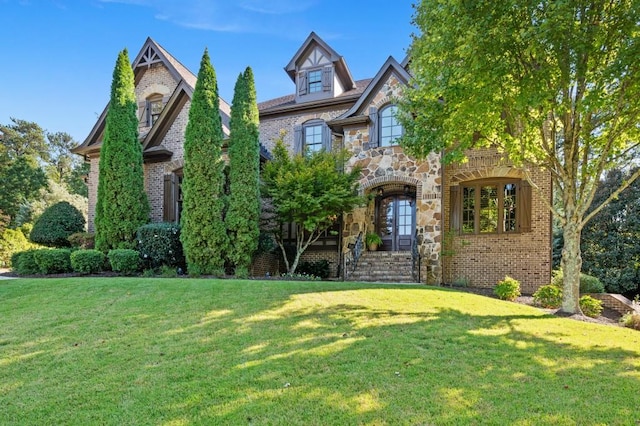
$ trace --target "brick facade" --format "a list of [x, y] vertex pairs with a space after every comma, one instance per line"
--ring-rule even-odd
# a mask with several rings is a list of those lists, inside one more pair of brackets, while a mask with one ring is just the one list
[[[384, 194], [408, 194], [415, 212], [415, 246], [421, 257], [421, 276], [423, 282], [435, 284], [463, 281], [475, 287], [491, 287], [507, 274], [521, 281], [523, 293], [532, 293], [536, 288], [549, 282], [551, 270], [551, 218], [545, 203], [550, 200], [551, 182], [549, 174], [540, 170], [530, 170], [527, 175], [537, 188], [532, 201], [530, 232], [505, 234], [455, 235], [450, 232], [450, 188], [480, 179], [499, 178], [525, 179], [525, 172], [512, 166], [494, 150], [478, 150], [469, 152], [469, 161], [461, 165], [441, 165], [439, 154], [435, 153], [424, 159], [411, 158], [399, 145], [379, 146], [373, 142], [371, 111], [380, 111], [396, 102], [410, 78], [404, 66], [390, 57], [373, 79], [353, 81], [342, 58], [334, 63], [323, 61], [322, 66], [332, 76], [326, 90], [306, 97], [299, 84], [305, 71], [297, 69], [310, 63], [304, 55], [319, 49], [328, 57], [340, 57], [313, 33], [285, 69], [292, 78], [294, 94], [260, 103], [260, 143], [268, 150], [272, 150], [277, 139], [282, 138], [291, 153], [295, 152], [294, 129], [311, 120], [320, 120], [330, 127], [331, 146], [335, 149], [346, 148], [351, 154], [346, 167], [361, 167], [362, 175], [359, 183], [362, 194], [370, 196], [370, 203], [342, 217], [341, 244], [334, 247], [312, 247], [301, 256], [303, 261], [329, 260], [333, 277], [339, 275], [342, 259], [358, 236], [376, 229], [376, 204]], [[183, 165], [183, 146], [190, 101], [180, 103], [154, 146], [170, 153], [160, 159], [148, 156], [144, 167], [145, 187], [151, 206], [151, 221], [162, 221], [164, 216], [164, 177], [180, 170]], [[139, 107], [140, 132], [143, 143], [147, 134], [153, 134], [155, 129], [146, 126], [146, 100], [161, 96], [166, 105], [187, 81], [190, 88], [188, 100], [195, 84], [195, 77], [165, 51], [148, 40], [144, 48], [150, 45], [169, 59], [144, 66], [136, 66], [136, 95]], [[98, 176], [98, 150], [90, 147], [101, 139], [98, 123], [79, 151], [90, 159], [91, 169], [88, 177], [89, 195], [89, 230], [93, 232]], [[251, 269], [254, 275], [274, 274], [283, 269], [279, 254], [259, 256]]]
[[490, 288], [507, 275], [520, 281], [523, 293], [531, 295], [539, 286], [549, 284], [551, 277], [551, 213], [547, 206], [551, 199], [551, 177], [549, 173], [539, 169], [529, 171], [529, 178], [538, 189], [533, 191], [531, 211], [531, 232], [503, 234], [477, 234], [453, 235], [450, 222], [451, 208], [449, 195], [452, 186], [478, 179], [501, 178], [525, 179], [525, 171], [514, 167], [495, 150], [484, 149], [467, 152], [469, 160], [466, 164], [444, 166], [444, 185], [443, 189], [444, 207], [444, 225], [448, 255], [444, 258], [445, 283], [462, 282], [474, 287]]

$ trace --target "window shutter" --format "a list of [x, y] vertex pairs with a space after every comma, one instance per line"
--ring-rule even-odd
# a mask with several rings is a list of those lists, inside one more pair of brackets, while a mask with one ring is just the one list
[[330, 127], [325, 123], [323, 126], [323, 134], [322, 139], [323, 145], [323, 149], [328, 152], [332, 150], [332, 135]]
[[450, 230], [454, 231], [459, 232], [461, 228], [461, 203], [460, 199], [461, 195], [460, 186], [456, 185], [457, 186], [451, 186], [449, 190], [450, 192]]
[[305, 95], [307, 92], [307, 75], [306, 71], [300, 71], [298, 74], [298, 95]]
[[151, 107], [151, 103], [148, 99], [146, 102], [146, 126], [148, 127], [152, 126], [152, 120]]
[[372, 148], [378, 147], [378, 109], [375, 107], [370, 107], [369, 112], [369, 118], [370, 122], [369, 131], [369, 147]]
[[331, 66], [327, 66], [323, 68], [323, 69], [322, 79], [323, 91], [329, 91], [331, 90], [332, 82], [332, 68]]
[[295, 126], [294, 127], [294, 154], [299, 154], [303, 153], [302, 127], [301, 125], [297, 125]]
[[163, 209], [163, 220], [166, 222], [174, 222], [176, 218], [175, 217], [175, 209], [174, 184], [175, 174], [168, 175], [164, 175], [164, 186]]
[[519, 217], [519, 222], [520, 232], [531, 232], [532, 206], [532, 188], [528, 181], [522, 180], [520, 186], [520, 190]]

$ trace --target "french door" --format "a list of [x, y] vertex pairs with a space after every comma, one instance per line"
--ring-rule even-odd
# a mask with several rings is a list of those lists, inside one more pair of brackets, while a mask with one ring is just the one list
[[381, 250], [392, 251], [407, 251], [411, 250], [412, 244], [412, 240], [415, 229], [415, 198], [405, 195], [389, 195], [379, 200], [377, 204], [376, 226], [376, 230], [381, 237], [383, 242]]

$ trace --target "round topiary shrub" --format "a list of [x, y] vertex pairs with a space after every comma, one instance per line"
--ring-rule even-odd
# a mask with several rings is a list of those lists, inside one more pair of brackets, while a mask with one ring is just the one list
[[69, 247], [70, 243], [68, 237], [73, 234], [84, 230], [85, 220], [81, 213], [73, 206], [67, 202], [63, 201], [53, 205], [45, 210], [42, 214], [36, 221], [30, 235], [30, 240], [35, 243], [53, 247]]
[[536, 304], [549, 309], [555, 309], [560, 307], [562, 303], [562, 289], [555, 285], [551, 284], [549, 285], [541, 286], [533, 295], [534, 301]]
[[71, 253], [71, 265], [74, 271], [80, 273], [87, 274], [99, 272], [102, 270], [105, 260], [105, 255], [100, 251], [92, 249], [86, 250], [78, 250]]
[[520, 283], [515, 279], [505, 275], [505, 278], [497, 284], [494, 290], [495, 293], [500, 299], [512, 301], [521, 295], [520, 288]]

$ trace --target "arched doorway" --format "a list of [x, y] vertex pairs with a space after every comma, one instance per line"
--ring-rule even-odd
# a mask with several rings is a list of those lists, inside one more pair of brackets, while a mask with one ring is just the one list
[[383, 242], [381, 250], [390, 251], [411, 251], [415, 231], [416, 215], [416, 194], [415, 187], [408, 185], [403, 186], [386, 188], [381, 187], [377, 189], [376, 205], [375, 212], [375, 227], [376, 231], [381, 237]]

